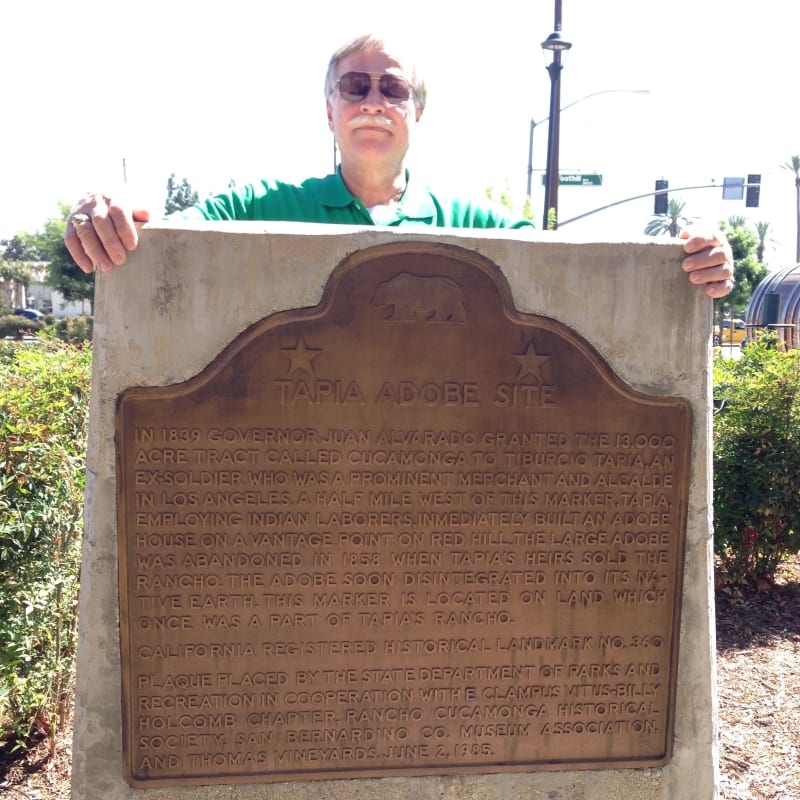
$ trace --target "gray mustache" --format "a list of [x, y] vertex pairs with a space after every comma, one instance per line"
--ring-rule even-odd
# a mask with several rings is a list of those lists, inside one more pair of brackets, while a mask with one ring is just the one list
[[390, 119], [384, 116], [371, 115], [361, 114], [351, 120], [349, 124], [350, 127], [357, 127], [363, 125], [381, 126], [390, 129], [394, 127], [394, 122]]

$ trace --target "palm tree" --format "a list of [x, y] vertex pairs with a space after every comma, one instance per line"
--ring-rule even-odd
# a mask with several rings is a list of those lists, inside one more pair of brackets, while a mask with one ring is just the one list
[[789, 162], [782, 165], [781, 166], [795, 174], [796, 199], [797, 211], [797, 235], [796, 262], [800, 264], [800, 156], [794, 155]]
[[657, 215], [648, 223], [644, 231], [646, 235], [657, 235], [667, 233], [673, 238], [677, 237], [685, 225], [690, 224], [690, 220], [682, 214], [686, 203], [671, 198], [668, 203], [667, 215]]
[[755, 227], [759, 240], [759, 242], [756, 253], [758, 262], [763, 264], [764, 260], [764, 255], [766, 240], [769, 233], [770, 226], [770, 222], [756, 222]]

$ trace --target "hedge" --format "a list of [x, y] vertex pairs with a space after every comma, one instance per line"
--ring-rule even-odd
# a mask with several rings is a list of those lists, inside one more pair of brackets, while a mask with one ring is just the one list
[[24, 746], [34, 731], [51, 732], [59, 723], [72, 687], [80, 561], [85, 452], [91, 349], [53, 340], [39, 340], [36, 344], [0, 342], [0, 746], [11, 749]]

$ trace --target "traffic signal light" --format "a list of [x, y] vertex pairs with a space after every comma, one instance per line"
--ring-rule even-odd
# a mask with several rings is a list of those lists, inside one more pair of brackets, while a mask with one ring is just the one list
[[667, 215], [668, 211], [668, 195], [666, 191], [668, 188], [668, 181], [663, 179], [657, 179], [655, 182], [655, 187], [656, 193], [654, 197], [654, 215]]
[[760, 187], [761, 174], [748, 174], [747, 178], [746, 199], [746, 207], [755, 208], [759, 207]]

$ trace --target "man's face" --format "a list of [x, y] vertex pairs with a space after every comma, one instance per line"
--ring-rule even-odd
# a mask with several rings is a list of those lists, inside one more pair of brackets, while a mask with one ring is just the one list
[[[391, 102], [382, 95], [376, 81], [372, 81], [369, 93], [362, 101], [348, 101], [342, 97], [337, 89], [327, 103], [328, 120], [339, 147], [343, 165], [356, 163], [362, 166], [379, 166], [385, 163], [388, 169], [403, 162], [415, 126], [421, 115], [421, 110], [417, 109], [413, 96], [401, 103]], [[337, 65], [336, 79], [349, 72], [365, 72], [374, 75], [389, 73], [407, 76], [400, 62], [381, 50], [371, 50], [364, 52], [360, 51], [349, 55]]]

